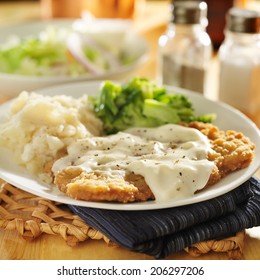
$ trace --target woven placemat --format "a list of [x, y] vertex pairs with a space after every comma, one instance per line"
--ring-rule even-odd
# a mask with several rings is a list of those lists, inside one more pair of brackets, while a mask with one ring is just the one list
[[[86, 224], [81, 218], [70, 211], [66, 205], [54, 202], [31, 194], [17, 188], [0, 180], [0, 228], [7, 230], [16, 230], [21, 236], [27, 240], [32, 240], [43, 234], [59, 235], [64, 239], [69, 246], [75, 246], [80, 242], [87, 242], [88, 239], [95, 239], [102, 240], [108, 244], [112, 242], [99, 231]], [[188, 248], [185, 248], [185, 251], [192, 256], [196, 257], [211, 251], [218, 252], [227, 253], [229, 259], [241, 259], [243, 250], [245, 233], [241, 232], [236, 235], [220, 240], [212, 240], [198, 243]]]

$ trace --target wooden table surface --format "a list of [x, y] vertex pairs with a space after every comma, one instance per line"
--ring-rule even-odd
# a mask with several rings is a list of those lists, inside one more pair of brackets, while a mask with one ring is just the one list
[[[40, 237], [33, 241], [27, 241], [20, 237], [17, 232], [0, 229], [0, 259], [4, 260], [21, 259], [37, 259], [41, 260], [46, 259], [50, 260], [57, 259], [101, 259], [105, 260], [120, 259], [129, 259], [134, 260], [139, 259], [153, 259], [147, 255], [131, 252], [123, 248], [107, 246], [104, 241], [90, 240], [83, 242], [75, 247], [69, 247], [61, 237], [53, 235], [42, 234]], [[135, 75], [140, 75], [152, 78], [156, 78], [156, 61], [157, 41], [159, 36], [164, 32], [168, 17], [164, 14], [168, 14], [168, 7], [166, 3], [160, 4], [156, 2], [147, 5], [146, 16], [142, 17], [146, 20], [140, 19], [136, 19], [135, 23], [137, 31], [147, 39], [150, 45], [150, 52], [148, 61], [136, 71]], [[40, 19], [40, 8], [38, 2], [18, 2], [10, 4], [4, 3], [0, 3], [0, 26], [6, 26], [10, 24], [23, 22]], [[256, 227], [252, 229], [246, 230], [245, 245], [243, 253], [243, 259], [250, 260], [260, 260], [260, 227]], [[166, 259], [190, 260], [195, 259], [207, 260], [210, 259], [227, 259], [227, 254], [221, 253], [209, 253], [198, 258], [194, 258], [184, 252], [180, 252], [172, 255]], [[211, 88], [216, 88], [216, 73], [214, 64], [213, 63], [211, 77]], [[8, 95], [0, 95], [0, 104], [9, 99]], [[260, 170], [255, 174], [260, 178]], [[212, 92], [212, 98], [215, 98], [215, 92]]]

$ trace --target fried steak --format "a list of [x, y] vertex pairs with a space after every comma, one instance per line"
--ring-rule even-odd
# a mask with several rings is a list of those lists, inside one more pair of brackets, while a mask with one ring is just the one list
[[[55, 174], [54, 182], [62, 192], [75, 199], [90, 201], [111, 201], [125, 203], [139, 201], [155, 200], [155, 198], [152, 192], [142, 176], [137, 174], [132, 173], [126, 174], [125, 178], [111, 178], [105, 175], [95, 174], [94, 172], [88, 173], [80, 168], [67, 167]], [[208, 187], [218, 182], [225, 176], [234, 171], [247, 167], [253, 159], [255, 146], [250, 140], [240, 132], [219, 130], [215, 125], [198, 122], [191, 122], [191, 123], [181, 125], [197, 129], [205, 135], [210, 140], [210, 144], [213, 152], [208, 153], [208, 160], [214, 162], [216, 167], [211, 174], [209, 179], [205, 187]]]

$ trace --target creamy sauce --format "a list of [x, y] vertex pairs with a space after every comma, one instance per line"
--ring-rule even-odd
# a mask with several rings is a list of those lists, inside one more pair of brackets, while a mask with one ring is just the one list
[[178, 125], [169, 124], [156, 128], [134, 128], [117, 134], [104, 137], [93, 137], [79, 140], [68, 147], [68, 156], [56, 161], [53, 167], [53, 171], [56, 172], [68, 166], [74, 166], [90, 172], [94, 172], [106, 175], [112, 177], [123, 176], [127, 173], [131, 172], [142, 175], [152, 191], [157, 201], [168, 201], [192, 196], [196, 190], [202, 189], [206, 184], [212, 171], [215, 167], [214, 163], [207, 160], [207, 155], [210, 150], [210, 143], [206, 136], [196, 129], [183, 127]]

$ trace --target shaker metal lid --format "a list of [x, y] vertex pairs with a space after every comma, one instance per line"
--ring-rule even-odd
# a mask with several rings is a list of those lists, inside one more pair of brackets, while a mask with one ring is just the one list
[[260, 31], [260, 13], [256, 11], [237, 8], [231, 8], [227, 14], [227, 29], [233, 32], [244, 33], [259, 33]]
[[192, 1], [181, 1], [175, 0], [173, 1], [172, 2], [171, 8], [172, 16], [171, 21], [178, 24], [194, 24], [199, 23], [206, 27], [208, 23], [207, 18], [207, 6], [206, 2]]

